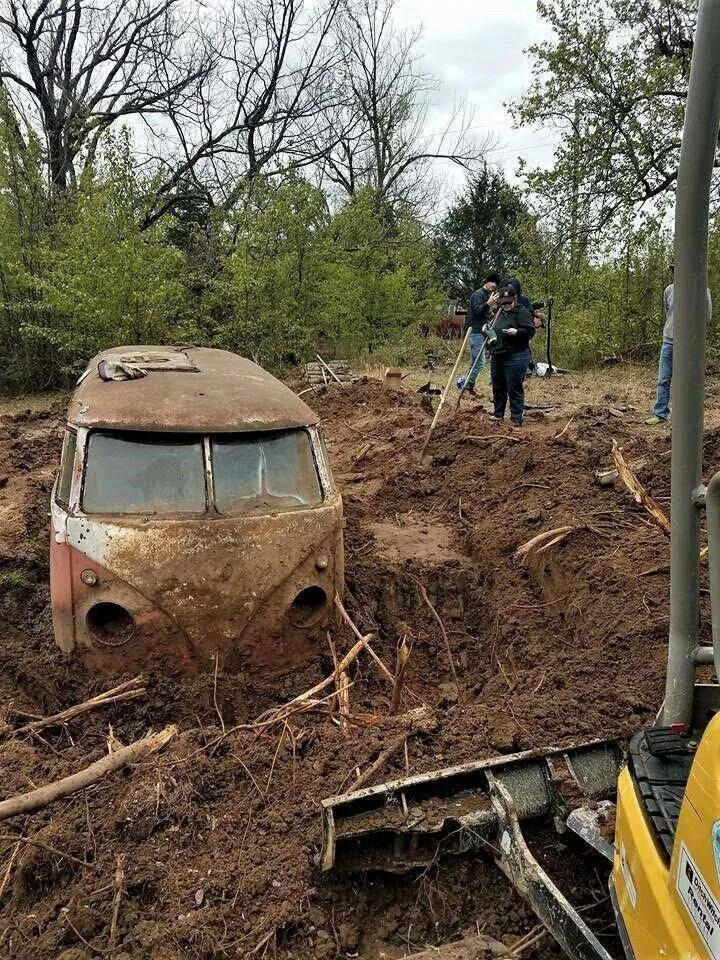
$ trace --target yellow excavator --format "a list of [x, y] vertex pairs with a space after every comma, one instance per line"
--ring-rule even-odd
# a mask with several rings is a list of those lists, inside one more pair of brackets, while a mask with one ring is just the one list
[[[720, 0], [700, 0], [677, 183], [675, 231], [675, 305], [678, 335], [674, 344], [672, 448], [671, 610], [665, 699], [655, 727], [635, 733], [624, 756], [615, 742], [599, 742], [539, 754], [525, 753], [465, 764], [327, 799], [322, 806], [324, 839], [320, 869], [403, 871], [432, 862], [440, 854], [492, 849], [500, 867], [531, 905], [568, 956], [574, 960], [614, 960], [534, 857], [522, 829], [526, 822], [550, 817], [559, 829], [572, 829], [608, 858], [608, 883], [620, 940], [627, 959], [720, 960], [720, 684], [696, 684], [698, 666], [712, 666], [720, 679], [720, 471], [702, 485], [702, 453], [709, 197], [717, 149], [720, 114]], [[699, 644], [699, 536], [702, 511], [707, 520], [713, 646]], [[580, 791], [586, 800], [579, 806], [565, 799]]]

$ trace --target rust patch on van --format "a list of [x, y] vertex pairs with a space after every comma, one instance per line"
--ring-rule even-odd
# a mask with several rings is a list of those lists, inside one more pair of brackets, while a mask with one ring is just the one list
[[[79, 526], [73, 539], [82, 552], [75, 550], [73, 581], [75, 620], [75, 646], [90, 654], [93, 662], [145, 662], [159, 655], [158, 642], [161, 635], [164, 656], [171, 650], [178, 665], [205, 665], [215, 652], [222, 653], [225, 664], [279, 670], [299, 666], [318, 654], [322, 631], [332, 617], [332, 597], [343, 585], [341, 501], [339, 497], [321, 507], [232, 520], [216, 518], [135, 521], [112, 524], [82, 517], [70, 521], [70, 527]], [[99, 605], [113, 603], [130, 613], [138, 630], [123, 643], [104, 642], [93, 625], [93, 612]], [[79, 583], [78, 569], [93, 559], [97, 562], [98, 582], [92, 587]]]
[[105, 351], [90, 361], [87, 374], [76, 390], [69, 409], [68, 422], [76, 426], [125, 430], [212, 433], [227, 433], [295, 428], [317, 424], [319, 418], [292, 390], [255, 363], [227, 351], [207, 348], [184, 348], [181, 352], [191, 360], [193, 370], [153, 369], [141, 379], [118, 381], [102, 381], [98, 374], [98, 363], [108, 357], [134, 357], [143, 353], [172, 352], [172, 348], [152, 346], [127, 346]]

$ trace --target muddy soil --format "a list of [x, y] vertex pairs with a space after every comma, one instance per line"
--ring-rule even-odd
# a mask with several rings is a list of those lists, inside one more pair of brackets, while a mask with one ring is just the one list
[[[29, 716], [46, 715], [88, 698], [130, 675], [94, 675], [53, 647], [49, 607], [47, 552], [48, 499], [60, 452], [61, 405], [4, 417], [0, 428], [0, 799], [82, 768], [106, 752], [108, 735], [125, 744], [170, 721], [180, 724], [180, 734], [162, 753], [42, 812], [5, 823], [0, 838], [0, 957], [77, 960], [95, 957], [214, 960], [222, 957], [397, 958], [479, 933], [509, 944], [533, 930], [537, 921], [485, 855], [440, 858], [428, 869], [405, 875], [321, 875], [316, 866], [321, 837], [319, 800], [345, 790], [397, 736], [397, 721], [387, 716], [392, 689], [368, 658], [359, 659], [351, 678], [349, 725], [325, 712], [294, 717], [289, 724], [254, 728], [253, 720], [332, 673], [330, 650], [302, 669], [271, 676], [233, 674], [223, 668], [190, 678], [152, 666], [144, 699], [107, 708], [31, 738], [11, 735]], [[411, 646], [401, 711], [427, 703], [436, 719], [378, 772], [373, 782], [505, 752], [601, 737], [623, 737], [652, 722], [662, 697], [668, 610], [668, 538], [622, 490], [595, 484], [594, 471], [609, 464], [612, 438], [618, 439], [628, 460], [646, 459], [639, 478], [669, 512], [669, 435], [642, 427], [637, 413], [615, 409], [612, 399], [592, 405], [569, 404], [530, 417], [521, 432], [492, 422], [480, 403], [469, 399], [458, 416], [443, 421], [422, 464], [417, 455], [430, 419], [418, 396], [369, 381], [326, 391], [311, 401], [322, 418], [346, 512], [347, 606], [361, 630], [373, 633], [376, 652], [392, 667], [402, 638]], [[602, 866], [571, 838], [541, 833], [534, 839], [539, 857], [609, 946], [616, 949]], [[522, 562], [514, 551], [537, 534], [564, 526], [572, 528], [564, 540]], [[547, 960], [561, 956], [549, 937], [539, 938], [522, 956]], [[706, 436], [706, 463], [720, 456], [720, 432]], [[337, 625], [333, 640], [342, 653], [354, 642], [348, 630]], [[118, 899], [114, 880], [117, 858], [124, 857], [125, 880]], [[709, 609], [703, 609], [703, 630], [709, 635]]]

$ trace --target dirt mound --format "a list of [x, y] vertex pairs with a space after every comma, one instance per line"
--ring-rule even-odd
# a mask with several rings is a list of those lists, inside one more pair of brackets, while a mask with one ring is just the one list
[[[93, 713], [33, 739], [6, 738], [0, 745], [5, 797], [81, 768], [105, 753], [108, 731], [126, 743], [167, 722], [180, 723], [182, 733], [162, 753], [72, 799], [10, 825], [0, 840], [0, 956], [81, 960], [109, 950], [116, 958], [327, 957], [398, 957], [477, 931], [508, 942], [530, 931], [536, 921], [485, 856], [441, 859], [428, 870], [409, 876], [321, 876], [315, 864], [320, 842], [319, 800], [346, 789], [397, 735], [397, 722], [388, 716], [391, 688], [366, 657], [356, 665], [349, 697], [353, 720], [344, 730], [337, 716], [309, 713], [266, 728], [252, 721], [333, 672], [330, 649], [316, 664], [277, 678], [225, 673], [190, 678], [152, 673], [146, 698]], [[641, 479], [668, 511], [667, 438], [646, 435], [627, 417], [588, 407], [568, 418], [535, 417], [521, 433], [493, 423], [476, 402], [440, 426], [423, 463], [417, 458], [430, 417], [417, 396], [371, 382], [327, 390], [311, 403], [321, 416], [346, 509], [347, 605], [362, 630], [375, 633], [374, 648], [392, 668], [402, 638], [411, 646], [402, 710], [424, 701], [436, 711], [437, 725], [408, 742], [408, 769], [418, 772], [500, 752], [605, 736], [624, 736], [651, 721], [662, 696], [667, 618], [667, 538], [623, 492], [595, 485], [593, 471], [608, 464], [612, 436], [623, 445], [628, 459], [645, 458]], [[56, 411], [0, 420], [0, 454], [9, 480], [0, 489], [0, 513], [16, 525], [0, 547], [0, 720], [17, 727], [30, 715], [50, 714], [113, 685], [68, 661], [51, 643], [47, 579], [47, 501], [60, 447]], [[592, 860], [551, 838], [541, 850], [574, 898], [601, 927], [611, 915]], [[562, 539], [522, 561], [515, 551], [539, 533], [568, 527]], [[109, 942], [117, 856], [123, 856], [125, 873], [114, 945]], [[376, 775], [375, 782], [406, 771], [401, 751]], [[550, 959], [560, 954], [546, 937], [523, 956]], [[335, 644], [344, 652], [353, 640], [338, 627]], [[708, 449], [720, 447], [720, 436], [707, 435]]]

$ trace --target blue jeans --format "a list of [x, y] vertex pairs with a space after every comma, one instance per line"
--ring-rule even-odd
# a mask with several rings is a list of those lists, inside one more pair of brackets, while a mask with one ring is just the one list
[[660, 352], [656, 401], [653, 410], [653, 415], [663, 420], [667, 420], [670, 415], [670, 397], [673, 357], [673, 342], [664, 341]]
[[466, 377], [466, 389], [475, 387], [475, 382], [480, 371], [484, 369], [485, 363], [485, 354], [479, 357], [485, 342], [485, 336], [480, 332], [472, 332], [470, 338], [470, 365]]
[[493, 354], [491, 361], [491, 370], [494, 410], [494, 416], [504, 418], [509, 399], [511, 421], [520, 425], [523, 420], [525, 400], [523, 382], [525, 378], [530, 360], [530, 350], [528, 349], [505, 353], [498, 356]]

